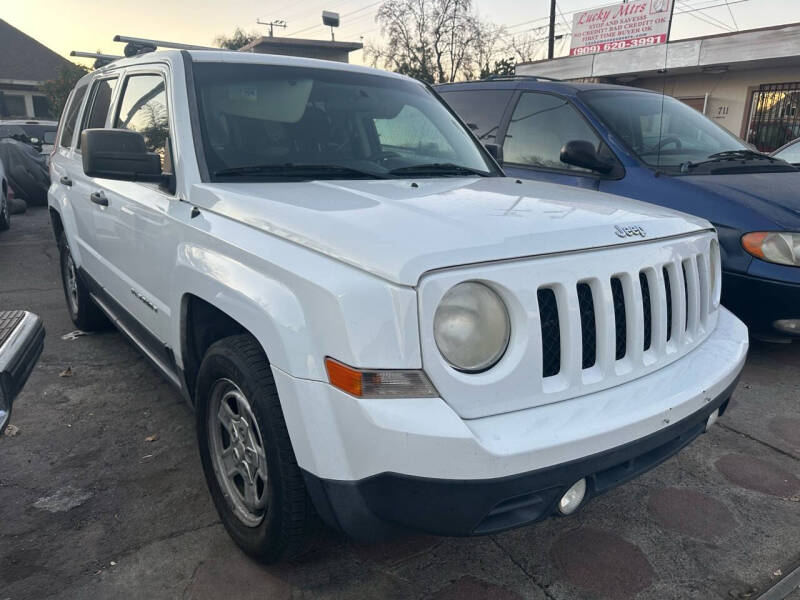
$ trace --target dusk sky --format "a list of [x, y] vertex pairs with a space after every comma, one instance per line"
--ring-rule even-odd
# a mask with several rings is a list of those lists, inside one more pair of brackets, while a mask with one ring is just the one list
[[[96, 0], [0, 0], [0, 17], [66, 57], [71, 50], [98, 51], [121, 55], [122, 45], [111, 41], [115, 33], [211, 46], [216, 35], [230, 33], [238, 26], [250, 31], [267, 32], [267, 27], [255, 24], [258, 17], [264, 20], [282, 19], [288, 22], [287, 30], [275, 30], [278, 35], [329, 39], [329, 30], [321, 25], [321, 10], [338, 11], [342, 16], [342, 25], [336, 32], [337, 40], [349, 41], [380, 42], [380, 29], [373, 18], [380, 3], [373, 0], [310, 0], [303, 2], [280, 0], [231, 0], [224, 2], [205, 0], [172, 0], [129, 2], [112, 2]], [[677, 0], [671, 40], [717, 33], [735, 29], [749, 29], [800, 21], [800, 0], [728, 0], [727, 6], [724, 0]], [[474, 0], [480, 15], [485, 19], [509, 26], [509, 34], [520, 34], [531, 28], [546, 25], [549, 6], [548, 0]], [[564, 22], [572, 23], [572, 12], [607, 4], [597, 0], [559, 0], [559, 28], [566, 30]], [[569, 43], [567, 39], [557, 45], [557, 51], [567, 52]], [[362, 63], [362, 52], [351, 55], [352, 62]], [[709, 10], [684, 12], [705, 7]]]

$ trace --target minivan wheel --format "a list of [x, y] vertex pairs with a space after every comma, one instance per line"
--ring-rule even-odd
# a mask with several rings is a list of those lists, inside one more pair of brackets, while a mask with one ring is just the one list
[[206, 353], [198, 374], [195, 395], [198, 442], [204, 473], [215, 506], [228, 533], [244, 551], [260, 561], [269, 563], [296, 556], [305, 549], [316, 522], [316, 517], [291, 445], [275, 385], [267, 358], [257, 341], [248, 334], [225, 338], [213, 344]]
[[7, 192], [5, 186], [0, 190], [0, 231], [8, 230], [10, 227], [10, 209]]
[[95, 331], [107, 327], [109, 322], [106, 316], [91, 298], [87, 288], [81, 279], [75, 264], [65, 236], [62, 231], [59, 237], [58, 242], [60, 257], [60, 267], [62, 283], [69, 315], [74, 324], [83, 331]]

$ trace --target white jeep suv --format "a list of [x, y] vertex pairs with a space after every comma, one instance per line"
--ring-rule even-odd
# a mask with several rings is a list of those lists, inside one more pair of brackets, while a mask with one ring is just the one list
[[359, 538], [374, 538], [402, 527], [451, 536], [489, 533], [573, 512], [582, 502], [651, 468], [689, 443], [725, 409], [747, 354], [747, 330], [720, 304], [720, 256], [715, 232], [707, 221], [627, 199], [575, 188], [506, 178], [486, 150], [428, 87], [404, 76], [336, 63], [256, 54], [183, 50], [145, 53], [96, 70], [77, 83], [64, 113], [51, 166], [50, 211], [59, 246], [67, 307], [77, 327], [90, 330], [110, 321], [134, 342], [195, 408], [199, 447], [209, 489], [226, 528], [244, 551], [269, 562], [300, 552], [315, 516]]

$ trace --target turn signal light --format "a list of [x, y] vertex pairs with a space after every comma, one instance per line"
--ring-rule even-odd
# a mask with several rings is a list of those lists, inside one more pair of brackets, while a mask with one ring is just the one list
[[388, 370], [356, 369], [327, 356], [325, 363], [329, 381], [333, 386], [353, 396], [360, 398], [420, 398], [437, 397], [438, 393], [422, 370]]

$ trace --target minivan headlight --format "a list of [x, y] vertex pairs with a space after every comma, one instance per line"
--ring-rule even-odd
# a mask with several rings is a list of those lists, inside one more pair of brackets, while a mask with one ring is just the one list
[[436, 310], [434, 317], [434, 338], [439, 351], [447, 362], [457, 370], [473, 373], [487, 370], [496, 364], [503, 356], [508, 346], [510, 335], [510, 321], [508, 311], [505, 304], [498, 294], [488, 286], [482, 283], [471, 281], [458, 284], [445, 293]]
[[794, 266], [800, 266], [800, 233], [782, 232], [752, 232], [744, 235], [741, 241], [743, 248], [750, 254], [765, 261], [780, 264]]

